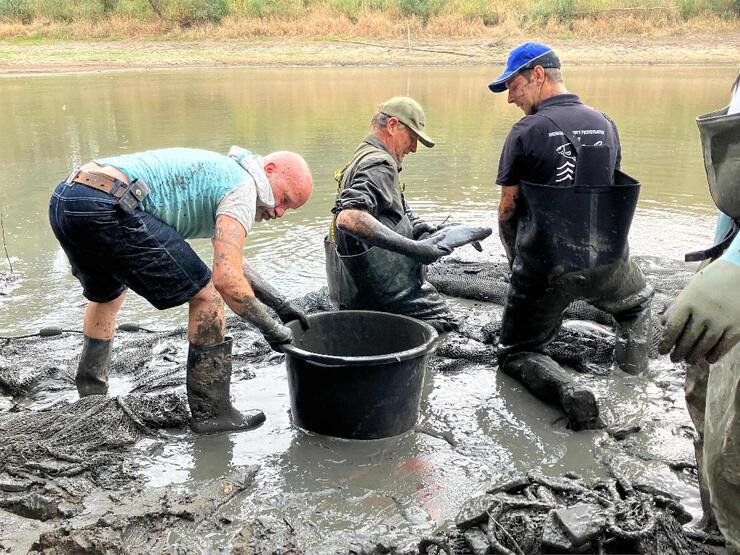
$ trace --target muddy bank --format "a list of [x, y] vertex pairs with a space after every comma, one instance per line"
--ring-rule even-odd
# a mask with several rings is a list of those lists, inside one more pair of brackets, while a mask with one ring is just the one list
[[[634, 515], [635, 530], [646, 530], [644, 552], [666, 552], [652, 521], [678, 538], [676, 552], [693, 552], [679, 526], [699, 513], [691, 427], [683, 400], [683, 367], [654, 357], [645, 376], [629, 376], [612, 367], [611, 360], [600, 361], [601, 372], [574, 373], [575, 379], [594, 388], [603, 402], [608, 428], [580, 433], [569, 430], [559, 412], [538, 402], [517, 383], [496, 371], [493, 339], [482, 334], [500, 319], [500, 306], [480, 301], [451, 300], [463, 323], [462, 333], [448, 336], [441, 344], [425, 378], [417, 429], [395, 438], [362, 442], [338, 440], [301, 431], [291, 425], [284, 363], [249, 326], [230, 319], [229, 332], [235, 339], [232, 394], [237, 408], [261, 407], [269, 420], [254, 432], [199, 437], [187, 431], [183, 382], [187, 344], [183, 328], [156, 334], [139, 331], [119, 331], [113, 358], [110, 398], [91, 397], [78, 401], [72, 378], [81, 341], [78, 334], [0, 342], [0, 381], [8, 405], [0, 414], [0, 546], [10, 552], [81, 553], [175, 551], [208, 552], [229, 547], [236, 553], [291, 552], [419, 552], [457, 544], [472, 533], [479, 539], [490, 512], [500, 524], [538, 527], [551, 512], [566, 510], [572, 505], [596, 503], [606, 525], [594, 535], [613, 547], [606, 524], [621, 522], [598, 501], [598, 496]], [[563, 483], [567, 473], [571, 490], [595, 490], [597, 498], [563, 496], [553, 483]], [[311, 310], [329, 309], [325, 293], [317, 292], [301, 300]], [[472, 500], [491, 495], [477, 515], [461, 520]], [[496, 489], [513, 476], [524, 476], [527, 483]], [[571, 325], [572, 341], [595, 340]], [[527, 509], [508, 497], [526, 499], [532, 515], [509, 510]], [[607, 330], [597, 343], [610, 340]]]
[[[503, 65], [510, 49], [531, 36], [507, 36], [502, 38], [393, 40], [387, 39], [316, 39], [312, 38], [242, 39], [223, 41], [114, 40], [106, 41], [0, 41], [0, 74], [16, 74], [194, 67], [293, 66], [428, 66]], [[565, 66], [584, 65], [724, 64], [737, 66], [740, 62], [740, 30], [713, 33], [694, 33], [668, 37], [578, 38], [563, 39], [557, 36], [543, 36], [537, 37], [555, 48]]]

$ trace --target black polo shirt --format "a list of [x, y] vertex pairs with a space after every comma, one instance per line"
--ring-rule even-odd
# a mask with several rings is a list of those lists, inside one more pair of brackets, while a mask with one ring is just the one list
[[576, 94], [568, 94], [555, 95], [541, 102], [535, 114], [526, 116], [514, 125], [508, 135], [502, 150], [496, 182], [499, 185], [517, 185], [522, 181], [554, 185], [569, 185], [573, 183], [576, 160], [575, 150], [559, 128], [551, 121], [541, 115], [553, 113], [569, 127], [569, 131], [585, 145], [608, 144], [611, 148], [611, 157], [612, 169], [620, 169], [621, 153], [618, 134], [615, 124], [602, 113], [585, 105]]

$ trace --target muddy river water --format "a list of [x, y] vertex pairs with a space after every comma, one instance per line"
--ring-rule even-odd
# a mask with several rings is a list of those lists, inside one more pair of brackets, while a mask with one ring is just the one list
[[[80, 290], [49, 228], [46, 212], [51, 189], [73, 166], [99, 156], [172, 146], [188, 146], [224, 152], [234, 143], [261, 154], [280, 149], [301, 151], [312, 169], [316, 190], [308, 205], [277, 221], [257, 224], [247, 241], [246, 255], [275, 286], [291, 296], [303, 295], [324, 285], [323, 240], [336, 187], [333, 177], [365, 133], [375, 106], [392, 94], [413, 95], [425, 108], [429, 132], [438, 145], [407, 157], [402, 175], [407, 197], [417, 213], [428, 219], [493, 223], [498, 196], [494, 178], [501, 146], [510, 126], [522, 115], [500, 95], [493, 95], [485, 87], [500, 67], [471, 68], [401, 68], [235, 69], [148, 71], [0, 78], [0, 134], [2, 242], [0, 272], [13, 277], [0, 296], [0, 336], [32, 333], [49, 324], [80, 330], [84, 305]], [[155, 449], [145, 441], [136, 446], [150, 487], [180, 484], [221, 476], [242, 465], [261, 465], [251, 490], [227, 508], [234, 522], [277, 515], [300, 533], [300, 547], [312, 551], [330, 550], [368, 540], [398, 537], [399, 544], [448, 525], [463, 501], [506, 472], [537, 469], [554, 477], [568, 470], [590, 478], [604, 474], [597, 460], [612, 448], [604, 431], [574, 433], [566, 430], [555, 411], [538, 403], [516, 383], [479, 364], [453, 374], [428, 374], [422, 400], [422, 422], [438, 435], [414, 432], [385, 441], [350, 442], [306, 434], [290, 426], [286, 371], [282, 363], [258, 369], [254, 379], [237, 383], [232, 391], [237, 407], [261, 407], [268, 422], [254, 432], [198, 438], [188, 433], [174, 433]], [[726, 105], [734, 67], [581, 67], [565, 70], [566, 85], [590, 104], [608, 113], [620, 127], [623, 168], [644, 184], [630, 238], [632, 253], [677, 259], [712, 242], [715, 211], [706, 186], [695, 116]], [[622, 424], [652, 422], [639, 436], [665, 458], [691, 458], [692, 450], [680, 379], [668, 360], [658, 359], [643, 377], [630, 377], [616, 371], [595, 385], [611, 418]], [[614, 452], [620, 468], [679, 494], [692, 514], [699, 511], [695, 479], [658, 462]], [[118, 319], [164, 331], [186, 321], [185, 308], [159, 312], [131, 294]], [[204, 552], [229, 542], [229, 531], [189, 539]], [[495, 234], [483, 244], [490, 256], [502, 256]], [[210, 242], [201, 239], [191, 244], [210, 261]], [[127, 384], [113, 377], [112, 393], [125, 392]], [[73, 390], [58, 395], [73, 401]], [[0, 395], [0, 411], [10, 403]]]

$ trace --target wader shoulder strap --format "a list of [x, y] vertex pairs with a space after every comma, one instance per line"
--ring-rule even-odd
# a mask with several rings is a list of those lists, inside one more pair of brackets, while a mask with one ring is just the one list
[[728, 248], [740, 231], [740, 224], [737, 219], [733, 219], [731, 228], [727, 232], [724, 238], [718, 243], [712, 247], [707, 249], [688, 253], [685, 256], [685, 262], [692, 262], [701, 261], [709, 259], [715, 259], [722, 255], [727, 248]]
[[[363, 143], [355, 152], [353, 158], [346, 164], [342, 170], [336, 171], [334, 176], [337, 183], [337, 187], [335, 201], [339, 199], [342, 191], [342, 186], [346, 174], [349, 169], [354, 170], [365, 158], [374, 153], [386, 154], [380, 148], [368, 143]], [[328, 238], [330, 242], [336, 244], [336, 213], [332, 218], [330, 225]]]

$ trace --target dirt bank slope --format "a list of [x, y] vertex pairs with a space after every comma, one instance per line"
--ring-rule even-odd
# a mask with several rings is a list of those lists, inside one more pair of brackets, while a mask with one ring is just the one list
[[[501, 65], [514, 45], [530, 37], [514, 37], [505, 39], [430, 39], [406, 41], [401, 40], [339, 39], [314, 40], [306, 38], [190, 42], [186, 41], [33, 41], [13, 40], [0, 42], [0, 74], [11, 74], [189, 67], [262, 66], [393, 65]], [[723, 64], [740, 66], [740, 31], [730, 31], [717, 34], [698, 34], [659, 38], [632, 37], [601, 39], [560, 39], [556, 37], [534, 37], [553, 45], [566, 65], [633, 64]]]

